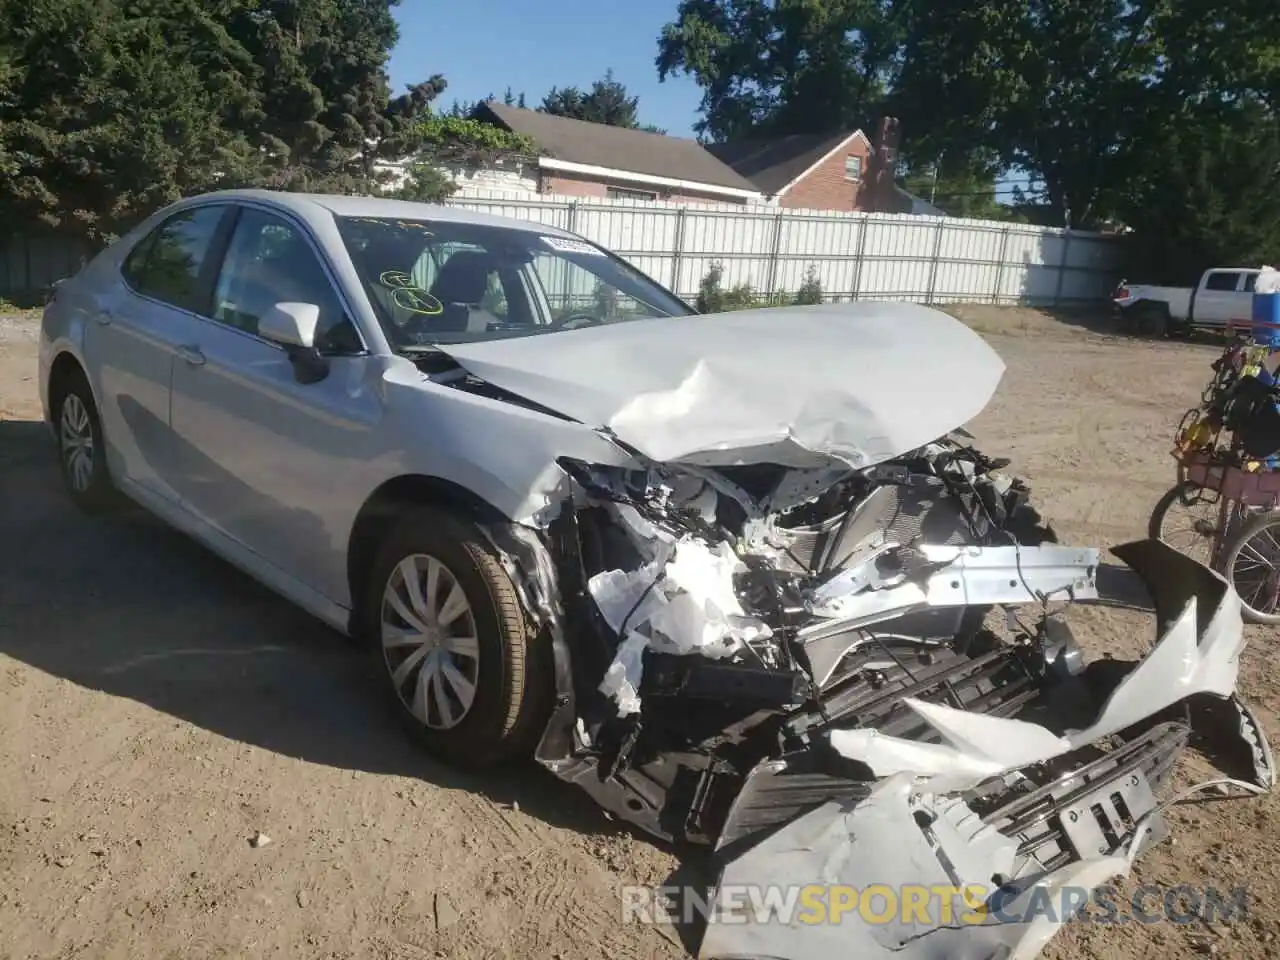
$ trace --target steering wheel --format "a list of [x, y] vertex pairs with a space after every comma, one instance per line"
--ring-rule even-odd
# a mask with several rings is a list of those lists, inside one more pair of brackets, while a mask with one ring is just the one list
[[600, 318], [588, 313], [573, 313], [554, 321], [549, 325], [552, 330], [570, 330], [579, 328], [584, 326], [597, 325], [602, 322]]

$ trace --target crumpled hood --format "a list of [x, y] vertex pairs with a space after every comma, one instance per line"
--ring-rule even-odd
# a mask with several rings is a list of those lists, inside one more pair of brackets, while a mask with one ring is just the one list
[[929, 442], [972, 419], [986, 407], [1004, 374], [1003, 360], [977, 334], [941, 311], [912, 304], [870, 302], [764, 309], [698, 316], [649, 319], [478, 343], [441, 346], [468, 371], [498, 387], [612, 434], [652, 459], [719, 465], [766, 461], [795, 466], [812, 465], [815, 454], [832, 456], [858, 468], [885, 461]]

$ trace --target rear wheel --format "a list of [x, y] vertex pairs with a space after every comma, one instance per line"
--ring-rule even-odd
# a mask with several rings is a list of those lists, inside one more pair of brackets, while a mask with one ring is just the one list
[[433, 754], [457, 765], [482, 766], [532, 748], [546, 721], [553, 684], [548, 646], [537, 644], [511, 580], [483, 536], [471, 524], [439, 511], [420, 509], [396, 522], [370, 570], [362, 633], [369, 639], [376, 665], [399, 721]]
[[1167, 307], [1152, 303], [1146, 303], [1133, 307], [1133, 326], [1136, 333], [1141, 336], [1158, 337], [1164, 336], [1169, 330], [1170, 319]]
[[1224, 574], [1231, 583], [1242, 600], [1244, 618], [1250, 622], [1268, 625], [1280, 625], [1280, 511], [1267, 511], [1257, 514], [1244, 523], [1227, 543], [1223, 566]]
[[60, 469], [67, 491], [76, 505], [87, 512], [100, 512], [116, 505], [118, 499], [108, 471], [105, 446], [100, 420], [90, 387], [82, 372], [77, 368], [60, 384], [51, 404], [57, 439]]

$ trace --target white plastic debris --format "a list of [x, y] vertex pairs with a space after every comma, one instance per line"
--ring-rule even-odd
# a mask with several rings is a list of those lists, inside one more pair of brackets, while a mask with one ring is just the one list
[[1244, 641], [1240, 598], [1230, 589], [1205, 629], [1198, 630], [1197, 597], [1190, 596], [1179, 615], [1169, 622], [1153, 650], [1112, 691], [1095, 722], [1083, 730], [1069, 730], [1062, 737], [1033, 722], [981, 714], [907, 697], [902, 702], [941, 735], [942, 744], [925, 744], [862, 729], [832, 731], [830, 741], [840, 755], [867, 763], [878, 778], [908, 771], [925, 778], [942, 777], [948, 789], [964, 789], [992, 775], [1049, 760], [1124, 729], [1194, 695], [1229, 696], [1235, 688]]
[[638, 690], [642, 675], [642, 654], [648, 643], [647, 638], [633, 631], [620, 643], [615, 655], [599, 687], [600, 691], [618, 702], [618, 715], [623, 717], [640, 712], [641, 705]]
[[733, 656], [747, 643], [771, 635], [768, 625], [745, 614], [734, 590], [733, 575], [746, 568], [729, 545], [722, 543], [712, 547], [689, 536], [663, 548], [656, 560], [634, 571], [611, 570], [592, 576], [587, 587], [608, 625], [624, 637], [598, 689], [618, 702], [620, 717], [638, 712], [643, 650], [682, 655], [695, 654], [715, 659]]

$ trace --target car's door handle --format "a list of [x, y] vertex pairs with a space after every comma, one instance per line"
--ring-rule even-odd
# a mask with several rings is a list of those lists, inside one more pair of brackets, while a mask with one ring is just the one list
[[177, 348], [177, 353], [184, 361], [190, 365], [197, 366], [202, 365], [206, 362], [206, 358], [197, 345], [182, 345]]
[[106, 326], [111, 324], [114, 318], [110, 310], [102, 309], [95, 314], [95, 321], [100, 325]]

